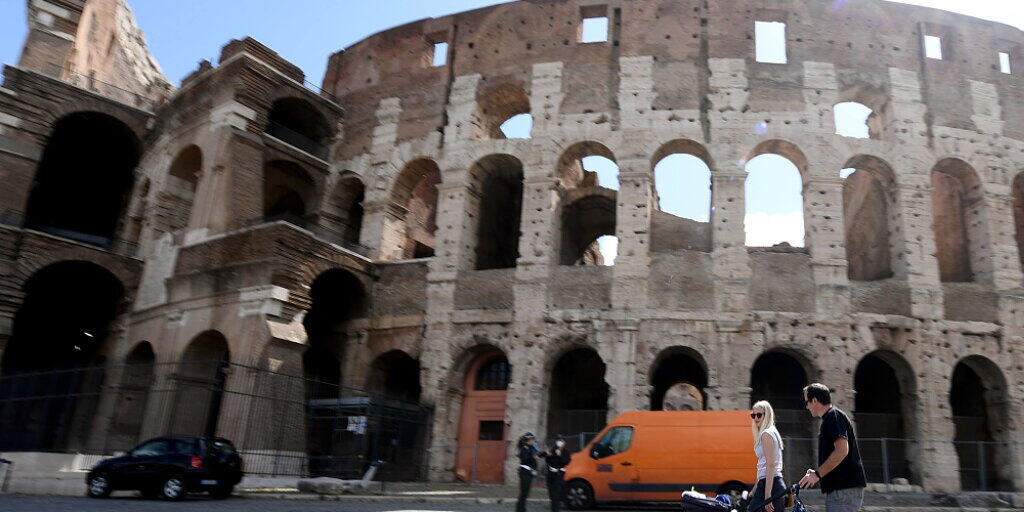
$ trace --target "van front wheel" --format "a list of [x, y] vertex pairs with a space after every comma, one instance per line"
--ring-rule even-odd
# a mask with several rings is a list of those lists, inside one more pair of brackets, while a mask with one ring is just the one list
[[568, 509], [573, 510], [586, 510], [594, 508], [594, 495], [592, 487], [586, 481], [580, 480], [574, 480], [567, 483], [565, 494], [565, 499]]

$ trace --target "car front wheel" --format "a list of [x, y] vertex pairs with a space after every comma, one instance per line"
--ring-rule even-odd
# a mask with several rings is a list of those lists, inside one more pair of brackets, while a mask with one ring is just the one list
[[582, 480], [573, 480], [568, 483], [565, 492], [565, 499], [567, 506], [570, 510], [585, 510], [592, 509], [595, 503], [593, 490], [587, 482]]
[[164, 498], [170, 500], [180, 500], [184, 498], [186, 494], [186, 491], [184, 479], [178, 475], [173, 475], [165, 479], [161, 487], [160, 495]]
[[93, 498], [105, 498], [109, 496], [112, 490], [109, 476], [105, 473], [99, 473], [90, 477], [88, 481], [88, 495]]

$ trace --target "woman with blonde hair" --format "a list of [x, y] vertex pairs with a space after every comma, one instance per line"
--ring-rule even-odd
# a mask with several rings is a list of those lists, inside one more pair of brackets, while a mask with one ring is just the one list
[[754, 441], [754, 451], [758, 459], [757, 474], [758, 481], [751, 497], [748, 512], [755, 512], [763, 506], [765, 512], [785, 512], [785, 497], [766, 503], [774, 493], [786, 488], [782, 477], [783, 465], [782, 453], [783, 447], [782, 439], [775, 425], [774, 410], [768, 401], [759, 401], [753, 405], [751, 412], [752, 430]]

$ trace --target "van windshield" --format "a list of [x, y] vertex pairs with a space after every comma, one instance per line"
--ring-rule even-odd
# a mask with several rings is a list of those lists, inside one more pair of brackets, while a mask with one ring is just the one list
[[623, 426], [621, 427], [614, 427], [607, 432], [594, 445], [592, 451], [592, 455], [596, 460], [627, 451], [630, 447], [633, 435], [633, 427]]

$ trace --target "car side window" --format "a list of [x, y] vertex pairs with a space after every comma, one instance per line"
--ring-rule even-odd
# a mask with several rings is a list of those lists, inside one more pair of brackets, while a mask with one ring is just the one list
[[633, 435], [633, 427], [613, 427], [598, 441], [594, 445], [592, 452], [593, 458], [598, 459], [607, 457], [627, 451], [630, 447]]
[[173, 453], [179, 455], [192, 455], [195, 451], [194, 446], [195, 442], [192, 440], [177, 439], [172, 441], [173, 447]]
[[166, 455], [171, 451], [167, 440], [160, 439], [147, 442], [137, 448], [132, 452], [132, 456], [137, 457], [142, 457]]

